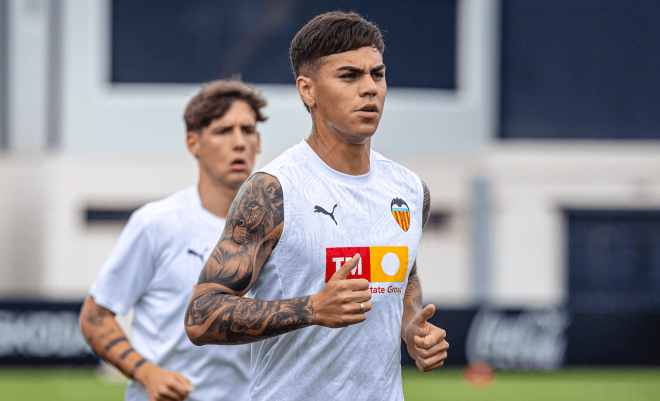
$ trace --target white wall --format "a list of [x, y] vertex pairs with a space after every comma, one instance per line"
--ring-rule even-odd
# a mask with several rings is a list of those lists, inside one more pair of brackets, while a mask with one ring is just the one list
[[[110, 84], [110, 2], [105, 0], [66, 0], [64, 6], [64, 76], [65, 110], [63, 130], [65, 151], [95, 151], [112, 152], [159, 151], [182, 152], [184, 127], [181, 117], [185, 104], [198, 88], [190, 85]], [[480, 0], [464, 0], [459, 10], [458, 83], [460, 91], [389, 89], [386, 105], [386, 112], [373, 146], [381, 151], [428, 154], [475, 151], [487, 143], [492, 135], [493, 120], [495, 113], [494, 102], [495, 62], [492, 47], [496, 30], [496, 2]], [[308, 135], [311, 125], [292, 81], [291, 85], [260, 85], [270, 104], [266, 111], [271, 119], [262, 127], [264, 152], [278, 154]]]

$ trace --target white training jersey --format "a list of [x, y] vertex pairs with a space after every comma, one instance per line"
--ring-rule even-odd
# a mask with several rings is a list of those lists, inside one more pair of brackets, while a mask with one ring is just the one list
[[[211, 345], [199, 347], [192, 344], [185, 333], [184, 324], [185, 311], [202, 268], [221, 235], [225, 221], [202, 208], [197, 186], [192, 186], [163, 200], [147, 204], [134, 213], [123, 230], [118, 241], [93, 284], [90, 293], [98, 304], [120, 315], [125, 315], [133, 306], [132, 347], [151, 362], [165, 369], [180, 372], [196, 387], [187, 400], [246, 400], [249, 396], [250, 373], [249, 368], [250, 350], [248, 345], [224, 346]], [[125, 400], [147, 400], [146, 392], [139, 383], [130, 380], [126, 392]]]
[[410, 271], [414, 263], [422, 230], [423, 187], [419, 178], [412, 172], [372, 151], [370, 155], [370, 172], [361, 176], [345, 175], [328, 167], [304, 140], [260, 170], [277, 178], [283, 190], [284, 208], [284, 224], [282, 236], [247, 296], [268, 301], [312, 295], [321, 291], [333, 273], [356, 253], [361, 255], [360, 263], [347, 278], [364, 278], [370, 281], [373, 308], [364, 322], [341, 329], [312, 326], [252, 344], [252, 369], [251, 400], [403, 400], [400, 357], [400, 334], [404, 295]]

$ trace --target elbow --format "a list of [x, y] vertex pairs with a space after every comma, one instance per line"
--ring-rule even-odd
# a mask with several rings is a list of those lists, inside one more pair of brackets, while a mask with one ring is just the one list
[[85, 340], [85, 341], [89, 343], [89, 328], [86, 320], [84, 317], [87, 313], [88, 305], [87, 307], [87, 302], [85, 302], [82, 307], [78, 317], [79, 317], [79, 328], [80, 332]]
[[190, 326], [186, 325], [185, 330], [190, 342], [196, 346], [201, 346], [205, 345], [210, 344], [209, 337], [205, 332], [203, 332], [201, 327], [197, 326]]
[[89, 335], [84, 319], [83, 320], [82, 315], [80, 315], [79, 318], [79, 330], [86, 342], [89, 343], [88, 339]]
[[187, 335], [189, 339], [194, 345], [199, 346], [205, 345], [205, 344], [201, 339], [201, 332], [200, 334], [196, 327], [190, 327], [186, 326], [185, 329]]

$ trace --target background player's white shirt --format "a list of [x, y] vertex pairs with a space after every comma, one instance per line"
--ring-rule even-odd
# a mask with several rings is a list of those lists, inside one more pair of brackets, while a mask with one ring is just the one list
[[[351, 176], [340, 173], [327, 166], [304, 140], [261, 170], [278, 178], [282, 187], [284, 200], [284, 226], [282, 236], [249, 293], [250, 297], [263, 300], [285, 299], [316, 294], [324, 287], [327, 275], [332, 273], [342, 264], [341, 257], [352, 257], [356, 251], [362, 254], [362, 272], [356, 266], [355, 275], [369, 275], [373, 308], [368, 314], [365, 322], [340, 329], [312, 326], [252, 344], [252, 400], [403, 400], [400, 358], [400, 334], [403, 300], [409, 274], [414, 262], [422, 231], [423, 188], [420, 179], [410, 171], [372, 151], [370, 157], [370, 172], [362, 176]], [[409, 210], [407, 232], [395, 216], [394, 209]], [[370, 258], [370, 273], [367, 268], [367, 253]], [[338, 253], [332, 248], [346, 248]]]
[[[133, 307], [132, 342], [134, 348], [148, 360], [166, 369], [180, 372], [190, 380], [196, 390], [188, 396], [188, 400], [243, 400], [248, 398], [249, 382], [249, 345], [223, 346], [213, 345], [198, 347], [190, 342], [184, 330], [184, 316], [187, 305], [204, 263], [220, 237], [224, 226], [224, 220], [203, 209], [196, 186], [192, 186], [161, 201], [150, 203], [133, 213], [112, 252], [105, 262], [90, 291], [96, 302], [117, 314], [124, 315]], [[130, 381], [126, 391], [126, 400], [147, 400], [145, 390], [138, 382]]]

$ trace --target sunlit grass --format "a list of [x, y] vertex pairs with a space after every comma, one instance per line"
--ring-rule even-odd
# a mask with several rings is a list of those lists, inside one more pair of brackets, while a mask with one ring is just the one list
[[552, 372], [524, 371], [497, 371], [495, 378], [489, 386], [480, 388], [471, 386], [464, 381], [461, 369], [451, 368], [442, 368], [434, 372], [422, 373], [416, 369], [408, 368], [403, 369], [403, 385], [406, 401], [426, 401], [441, 400], [445, 401], [498, 400], [523, 400], [548, 401], [560, 400], [565, 401], [578, 400], [582, 401], [635, 400], [660, 400], [660, 368], [586, 368], [567, 368]]

